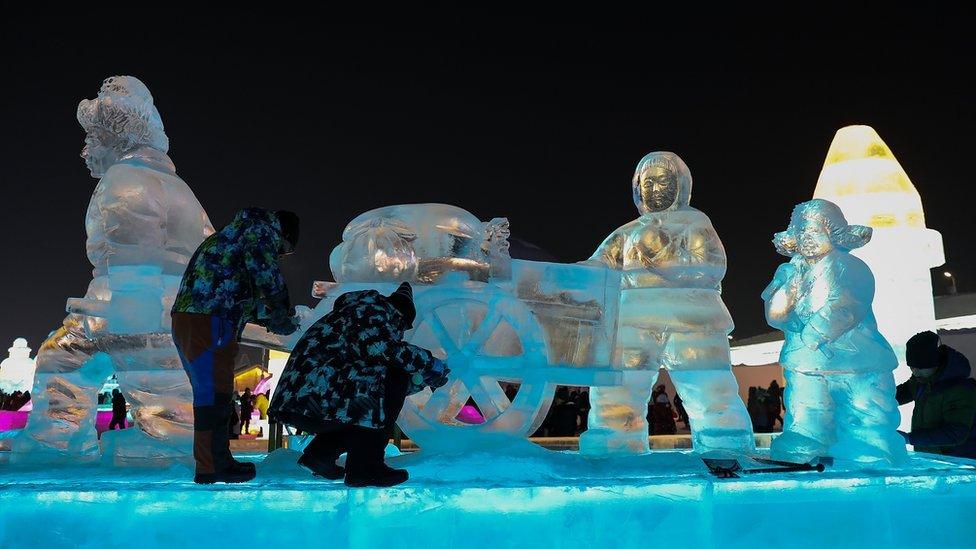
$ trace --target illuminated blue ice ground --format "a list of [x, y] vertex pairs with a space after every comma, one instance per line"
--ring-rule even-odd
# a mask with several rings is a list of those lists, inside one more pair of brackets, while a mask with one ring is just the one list
[[726, 481], [710, 477], [698, 458], [683, 452], [657, 452], [647, 456], [587, 462], [574, 453], [550, 453], [539, 448], [510, 459], [481, 453], [456, 459], [405, 455], [390, 461], [410, 468], [411, 480], [400, 488], [347, 490], [340, 482], [317, 481], [293, 462], [297, 454], [282, 449], [258, 465], [258, 482], [244, 486], [195, 486], [190, 480], [190, 469], [178, 465], [164, 471], [94, 467], [48, 470], [0, 465], [0, 547], [119, 547], [144, 549], [157, 546], [340, 547], [428, 548], [527, 547], [717, 547], [973, 546], [976, 535], [976, 469], [971, 462], [912, 457], [913, 472], [830, 472], [750, 476]]

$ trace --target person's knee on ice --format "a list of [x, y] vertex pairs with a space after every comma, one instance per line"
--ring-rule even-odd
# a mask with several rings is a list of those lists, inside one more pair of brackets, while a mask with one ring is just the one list
[[[232, 222], [206, 239], [198, 248], [188, 264], [172, 310], [172, 330], [182, 363], [190, 379], [194, 398], [194, 454], [197, 464], [195, 481], [207, 483], [217, 481], [240, 482], [254, 478], [254, 466], [234, 461], [229, 449], [230, 425], [233, 403], [233, 373], [240, 335], [247, 323], [255, 323], [276, 334], [289, 335], [297, 329], [298, 321], [279, 267], [279, 258], [294, 251], [298, 240], [298, 217], [292, 212], [274, 212], [259, 208], [248, 208], [238, 212]], [[242, 411], [242, 425], [248, 422]]]
[[[336, 476], [335, 461], [342, 449], [347, 449], [346, 482], [351, 486], [386, 486], [404, 482], [407, 472], [390, 469], [383, 462], [383, 451], [389, 439], [387, 431], [393, 426], [407, 396], [429, 387], [433, 390], [446, 384], [449, 371], [446, 364], [426, 350], [403, 341], [404, 333], [411, 328], [416, 315], [410, 284], [404, 283], [392, 294], [386, 297], [373, 289], [342, 294], [335, 302], [332, 310], [309, 328], [295, 346], [282, 375], [268, 410], [270, 420], [292, 425], [324, 437], [311, 452], [306, 452], [299, 462], [322, 476]], [[331, 449], [332, 454], [322, 455], [323, 447]]]

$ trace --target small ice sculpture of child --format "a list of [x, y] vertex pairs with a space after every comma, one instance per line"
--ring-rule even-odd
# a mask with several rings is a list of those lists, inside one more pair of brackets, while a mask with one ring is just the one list
[[768, 324], [785, 332], [785, 340], [780, 357], [786, 380], [786, 422], [783, 434], [773, 441], [771, 451], [773, 458], [806, 461], [822, 456], [853, 461], [898, 463], [905, 455], [904, 441], [896, 431], [899, 423], [893, 373], [898, 361], [891, 347], [878, 330], [872, 309], [875, 284], [873, 274], [867, 265], [849, 252], [866, 244], [872, 235], [869, 227], [848, 224], [840, 208], [829, 201], [815, 199], [795, 206], [787, 231], [776, 234], [773, 241], [778, 253], [792, 258], [777, 269], [773, 280], [762, 293]]

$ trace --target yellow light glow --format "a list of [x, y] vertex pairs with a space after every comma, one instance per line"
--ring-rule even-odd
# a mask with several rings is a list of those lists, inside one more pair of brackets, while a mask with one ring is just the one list
[[877, 228], [902, 226], [915, 227], [925, 227], [925, 221], [919, 194], [906, 173], [889, 148], [874, 129], [869, 126], [858, 125], [840, 128], [831, 144], [813, 198], [822, 198], [842, 205], [849, 222], [866, 225]]

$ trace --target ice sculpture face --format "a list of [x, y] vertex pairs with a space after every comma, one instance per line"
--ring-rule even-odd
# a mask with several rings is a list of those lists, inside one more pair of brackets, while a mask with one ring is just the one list
[[84, 298], [68, 299], [69, 317], [39, 348], [33, 397], [34, 407], [27, 427], [13, 443], [14, 454], [26, 460], [60, 460], [95, 459], [99, 449], [94, 426], [96, 392], [114, 371], [139, 429], [109, 433], [103, 440], [106, 450], [118, 459], [169, 458], [187, 455], [192, 432], [191, 390], [169, 333], [169, 312], [187, 263], [199, 244], [214, 231], [208, 216], [167, 155], [168, 142], [149, 90], [135, 77], [119, 76], [105, 79], [96, 99], [80, 101], [76, 117], [87, 134], [83, 155], [93, 176], [99, 177], [85, 217], [87, 254], [95, 275]]
[[779, 459], [807, 461], [816, 457], [827, 456], [857, 462], [899, 462], [905, 455], [904, 443], [896, 431], [899, 422], [892, 370], [898, 365], [893, 351], [878, 331], [872, 310], [874, 279], [870, 269], [849, 251], [867, 244], [871, 236], [871, 228], [848, 224], [839, 207], [828, 201], [816, 199], [800, 204], [794, 209], [788, 229], [775, 235], [774, 243], [778, 252], [792, 259], [777, 269], [773, 280], [763, 292], [768, 323], [784, 332], [785, 339], [780, 358], [786, 377], [786, 413], [784, 433], [773, 442], [772, 453]]
[[644, 157], [638, 165], [632, 181], [634, 197], [634, 202], [641, 214], [657, 212], [688, 206], [690, 200], [691, 186], [692, 181], [689, 169], [676, 154], [668, 152], [653, 152]]

